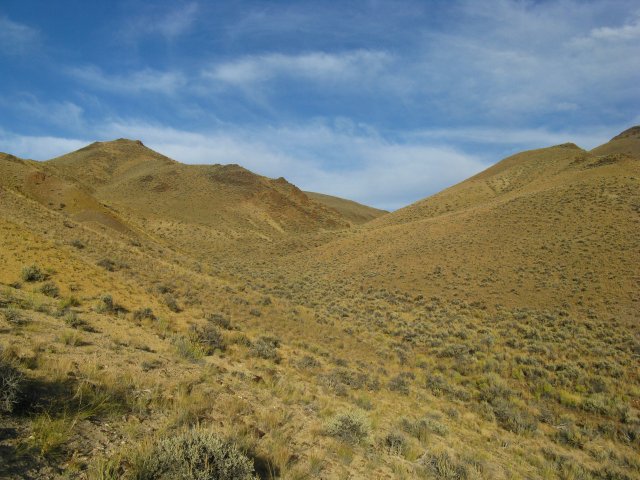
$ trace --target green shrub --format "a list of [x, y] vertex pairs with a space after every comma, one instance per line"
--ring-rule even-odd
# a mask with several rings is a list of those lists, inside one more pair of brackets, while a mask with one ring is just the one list
[[100, 297], [99, 302], [96, 310], [100, 313], [111, 313], [115, 311], [115, 304], [111, 295], [105, 294]]
[[105, 294], [100, 297], [98, 304], [96, 309], [98, 313], [116, 314], [119, 313], [126, 313], [127, 309], [120, 305], [115, 302], [110, 294]]
[[59, 305], [59, 309], [63, 311], [73, 307], [77, 307], [80, 306], [80, 302], [76, 297], [72, 296], [60, 300]]
[[211, 323], [223, 329], [229, 330], [233, 329], [231, 322], [228, 318], [223, 315], [219, 313], [214, 313], [212, 314], [208, 314], [205, 318]]
[[407, 440], [402, 434], [391, 432], [384, 437], [382, 443], [384, 448], [388, 454], [393, 455], [404, 455], [407, 448]]
[[408, 396], [409, 393], [409, 387], [410, 381], [416, 377], [411, 373], [404, 372], [395, 376], [389, 381], [388, 386], [389, 390], [398, 392]]
[[173, 345], [175, 346], [177, 351], [180, 356], [190, 361], [194, 362], [202, 358], [205, 353], [200, 345], [194, 342], [190, 338], [180, 335], [176, 335], [172, 340]]
[[23, 312], [12, 307], [10, 307], [3, 311], [4, 316], [7, 322], [15, 326], [20, 326], [24, 325], [28, 323], [28, 319], [23, 315]]
[[500, 426], [505, 429], [518, 434], [529, 432], [534, 432], [537, 428], [537, 421], [535, 417], [511, 401], [503, 399], [497, 399], [491, 403], [497, 421]]
[[134, 320], [139, 321], [146, 319], [153, 320], [156, 318], [151, 308], [147, 307], [146, 308], [142, 308], [137, 310], [133, 312], [133, 316]]
[[53, 298], [57, 298], [59, 296], [60, 292], [58, 287], [52, 282], [47, 282], [43, 284], [42, 284], [39, 289], [40, 293]]
[[280, 341], [278, 338], [270, 336], [263, 336], [253, 343], [251, 350], [254, 355], [260, 358], [271, 360], [278, 362], [280, 358], [278, 351], [280, 345]]
[[182, 311], [182, 310], [178, 304], [176, 299], [172, 295], [168, 294], [164, 296], [164, 301], [169, 310], [175, 313], [178, 313]]
[[430, 435], [434, 433], [440, 436], [446, 436], [449, 432], [449, 431], [446, 425], [432, 418], [426, 417], [414, 421], [404, 418], [399, 422], [402, 429], [424, 443], [425, 443]]
[[29, 266], [24, 266], [21, 272], [21, 277], [23, 281], [28, 282], [37, 282], [42, 281], [47, 279], [48, 275], [44, 272], [36, 265]]
[[110, 272], [114, 272], [116, 270], [117, 266], [117, 265], [113, 260], [109, 259], [101, 259], [101, 260], [97, 262], [97, 265], [101, 267]]
[[421, 462], [435, 477], [439, 479], [464, 480], [468, 478], [475, 478], [470, 476], [469, 470], [465, 464], [444, 450], [440, 452], [428, 452], [421, 458]]
[[321, 365], [319, 361], [314, 358], [315, 357], [308, 355], [306, 355], [296, 362], [297, 367], [301, 369], [311, 369], [319, 367]]
[[7, 358], [6, 359], [1, 348], [0, 349], [0, 412], [7, 413], [11, 413], [19, 400], [24, 382], [24, 377]]
[[365, 441], [369, 435], [370, 431], [370, 424], [366, 416], [361, 412], [354, 410], [337, 414], [330, 420], [326, 427], [326, 433], [347, 443], [354, 445], [359, 444]]
[[212, 325], [206, 325], [205, 327], [196, 329], [194, 331], [194, 336], [197, 343], [202, 346], [204, 353], [208, 355], [213, 354], [217, 350], [223, 351], [227, 348], [223, 337], [219, 329]]
[[88, 324], [78, 316], [75, 312], [67, 312], [64, 317], [64, 321], [66, 325], [72, 328], [76, 329], [85, 327]]
[[182, 434], [160, 440], [150, 451], [138, 469], [136, 478], [143, 480], [257, 480], [254, 470], [253, 462], [232, 443], [222, 440], [212, 432], [202, 429], [193, 429]]

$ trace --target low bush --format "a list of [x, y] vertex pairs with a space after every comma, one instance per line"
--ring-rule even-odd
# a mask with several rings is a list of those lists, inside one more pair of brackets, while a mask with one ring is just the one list
[[345, 412], [336, 415], [330, 420], [326, 427], [326, 433], [349, 444], [356, 445], [362, 443], [368, 438], [370, 431], [370, 424], [366, 416], [358, 410]]
[[204, 327], [195, 329], [193, 335], [196, 341], [202, 348], [206, 355], [211, 355], [217, 350], [223, 351], [227, 348], [222, 334], [218, 328], [212, 325], [207, 325]]
[[223, 315], [219, 313], [214, 313], [206, 315], [205, 319], [212, 324], [217, 326], [223, 329], [229, 330], [233, 329], [231, 322], [228, 318]]
[[146, 319], [153, 320], [156, 318], [151, 308], [147, 307], [146, 308], [142, 308], [137, 310], [133, 312], [133, 316], [134, 320], [139, 321]]
[[21, 273], [21, 277], [23, 281], [28, 282], [37, 282], [46, 280], [49, 276], [36, 265], [32, 265], [23, 267]]
[[194, 342], [189, 338], [181, 335], [176, 335], [172, 340], [173, 345], [175, 346], [177, 351], [180, 356], [190, 361], [194, 362], [202, 358], [204, 354], [204, 352], [202, 348], [199, 344]]
[[66, 325], [72, 328], [76, 329], [80, 329], [86, 327], [87, 323], [83, 320], [74, 312], [67, 312], [63, 318]]
[[437, 452], [429, 452], [425, 453], [420, 462], [429, 472], [439, 479], [464, 480], [468, 478], [476, 478], [470, 476], [469, 468], [462, 462], [454, 457], [446, 451], [441, 451]]
[[391, 455], [404, 455], [407, 448], [407, 440], [402, 434], [391, 432], [384, 437], [382, 441], [383, 446], [387, 453]]
[[79, 250], [84, 249], [85, 247], [84, 243], [79, 239], [75, 239], [70, 242], [70, 245]]
[[263, 336], [257, 339], [253, 344], [251, 348], [252, 354], [260, 358], [271, 360], [278, 362], [280, 358], [278, 351], [280, 345], [280, 341], [278, 338], [270, 336]]
[[534, 432], [537, 428], [537, 419], [531, 414], [511, 401], [503, 399], [497, 399], [491, 403], [497, 421], [500, 426], [505, 429], [518, 434]]
[[5, 356], [2, 349], [0, 347], [0, 412], [7, 413], [11, 413], [16, 405], [19, 401], [24, 383], [24, 377], [19, 371]]
[[40, 293], [53, 298], [57, 298], [58, 297], [60, 293], [59, 289], [55, 283], [51, 282], [47, 282], [43, 284], [42, 284], [39, 289]]
[[411, 373], [404, 372], [395, 376], [389, 381], [388, 386], [389, 390], [401, 393], [408, 396], [410, 390], [409, 388], [410, 382], [416, 377]]
[[253, 462], [233, 444], [220, 438], [212, 432], [202, 429], [193, 429], [182, 434], [160, 440], [150, 450], [139, 466], [135, 478], [141, 480], [257, 480], [254, 470]]
[[28, 323], [28, 319], [24, 316], [24, 312], [11, 307], [9, 307], [3, 311], [4, 317], [9, 324], [16, 326], [20, 326], [24, 325]]
[[101, 267], [110, 272], [113, 272], [117, 269], [117, 265], [113, 260], [104, 258], [97, 262], [97, 265]]
[[169, 310], [175, 313], [180, 313], [182, 310], [180, 306], [179, 306], [175, 297], [167, 293], [164, 297], [164, 301]]

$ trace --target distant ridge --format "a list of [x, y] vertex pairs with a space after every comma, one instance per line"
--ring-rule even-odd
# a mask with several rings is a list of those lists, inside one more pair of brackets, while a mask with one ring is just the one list
[[310, 198], [335, 210], [354, 224], [363, 224], [388, 213], [388, 211], [374, 208], [358, 203], [354, 201], [319, 193], [305, 191], [304, 193]]
[[301, 256], [296, 269], [323, 271], [329, 281], [341, 278], [354, 278], [356, 283], [372, 287], [380, 284], [427, 297], [434, 296], [489, 305], [523, 306], [580, 310], [585, 315], [590, 311], [631, 318], [640, 310], [637, 280], [640, 276], [640, 236], [638, 232], [638, 210], [640, 203], [640, 128], [632, 127], [590, 153], [571, 143], [519, 153], [501, 161], [469, 179], [413, 204], [368, 222], [358, 232], [320, 247], [314, 254]]

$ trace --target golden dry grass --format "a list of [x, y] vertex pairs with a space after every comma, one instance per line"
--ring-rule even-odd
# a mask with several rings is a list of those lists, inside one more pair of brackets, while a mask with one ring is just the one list
[[[640, 479], [640, 398], [638, 318], [638, 159], [630, 156], [596, 156], [569, 145], [524, 153], [430, 199], [354, 228], [283, 182], [261, 178], [237, 167], [184, 167], [131, 141], [94, 145], [46, 165], [0, 157], [0, 375], [16, 371], [23, 377], [17, 401], [0, 413], [0, 478], [136, 478], [157, 440], [199, 426], [235, 443], [254, 463], [260, 478]], [[123, 228], [83, 217], [58, 201], [58, 190], [72, 191], [82, 208], [108, 212]], [[153, 176], [151, 190], [135, 187], [143, 174]], [[32, 172], [45, 172], [45, 181], [33, 186]], [[24, 267], [36, 266], [41, 275], [23, 275]], [[190, 208], [208, 199], [209, 209]], [[164, 197], [153, 189], [165, 181]]]

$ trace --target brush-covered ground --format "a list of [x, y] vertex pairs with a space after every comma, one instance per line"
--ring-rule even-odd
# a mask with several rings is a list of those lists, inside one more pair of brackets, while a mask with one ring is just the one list
[[[290, 186], [259, 180], [264, 195], [244, 197], [243, 209], [251, 208], [250, 220], [223, 217], [230, 231], [247, 222], [262, 242], [215, 250], [228, 232], [213, 224], [181, 222], [174, 211], [166, 219], [148, 209], [100, 200], [100, 191], [121, 192], [115, 188], [82, 186], [60, 175], [53, 188], [22, 188], [22, 173], [0, 190], [0, 478], [151, 479], [155, 478], [414, 479], [640, 479], [640, 337], [629, 285], [638, 279], [637, 252], [625, 252], [626, 270], [618, 256], [596, 241], [591, 248], [593, 266], [560, 251], [566, 229], [548, 230], [553, 255], [543, 248], [520, 253], [524, 265], [509, 288], [538, 288], [518, 304], [511, 291], [491, 280], [479, 285], [482, 269], [452, 273], [446, 256], [423, 262], [420, 293], [394, 279], [394, 263], [376, 242], [417, 214], [412, 209], [386, 221], [384, 216], [362, 227], [340, 228], [340, 217], [301, 198]], [[623, 213], [637, 205], [635, 170], [619, 175], [615, 165], [606, 168], [622, 187], [612, 194], [607, 188], [576, 215], [606, 218], [605, 209], [621, 206], [614, 219], [629, 220]], [[524, 224], [549, 217], [534, 214], [556, 190], [561, 198], [575, 198], [564, 184], [527, 191], [521, 197], [495, 200], [495, 212], [513, 220], [521, 198], [528, 199]], [[562, 276], [540, 285], [546, 263], [556, 258], [571, 260], [562, 268], [581, 272], [565, 302], [542, 302], [540, 291], [556, 289]], [[286, 224], [271, 235], [260, 199], [266, 195], [275, 202], [264, 208], [293, 211], [295, 234], [286, 236]], [[605, 226], [615, 246], [634, 247], [627, 224], [620, 232], [613, 221]], [[433, 218], [450, 223], [451, 211], [418, 216], [429, 225], [420, 231], [438, 240]], [[341, 271], [349, 248], [370, 240], [370, 251]], [[479, 294], [491, 291], [485, 303], [444, 288], [422, 286], [440, 282]], [[601, 276], [608, 257], [624, 278], [619, 289], [615, 279]], [[368, 262], [389, 267], [386, 273], [366, 278]], [[460, 205], [463, 224], [473, 225], [473, 214]], [[615, 305], [598, 299], [600, 281]], [[587, 184], [595, 169], [572, 176]], [[316, 230], [302, 211], [318, 215]], [[326, 272], [330, 255], [335, 255], [335, 272]], [[66, 202], [45, 200], [63, 192]], [[102, 214], [88, 222], [86, 210]], [[580, 288], [588, 288], [589, 298], [580, 298]], [[496, 302], [502, 291], [509, 301]], [[25, 167], [10, 160], [13, 170]]]

